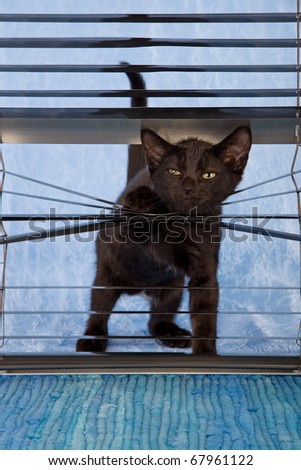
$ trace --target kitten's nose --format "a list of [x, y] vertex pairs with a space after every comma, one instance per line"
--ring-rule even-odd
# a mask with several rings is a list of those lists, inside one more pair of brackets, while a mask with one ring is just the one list
[[195, 184], [194, 180], [192, 178], [188, 177], [187, 177], [183, 180], [182, 185], [183, 183], [183, 189], [186, 195], [190, 195], [190, 194], [194, 188]]
[[183, 188], [186, 195], [189, 195], [191, 193], [192, 189], [193, 188]]

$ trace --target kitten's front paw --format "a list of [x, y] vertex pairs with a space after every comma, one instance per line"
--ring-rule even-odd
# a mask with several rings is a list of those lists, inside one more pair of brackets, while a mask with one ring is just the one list
[[191, 337], [190, 339], [191, 334], [188, 330], [181, 328], [174, 323], [164, 322], [160, 322], [155, 325], [152, 332], [159, 340], [163, 344], [168, 347], [175, 348], [189, 348], [191, 345]]
[[76, 347], [76, 351], [79, 352], [84, 352], [101, 353], [105, 351], [107, 346], [107, 340], [95, 339], [79, 339], [77, 342]]

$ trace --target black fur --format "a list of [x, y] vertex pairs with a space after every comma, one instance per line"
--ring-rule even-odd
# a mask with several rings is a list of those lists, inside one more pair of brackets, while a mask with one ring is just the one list
[[[91, 310], [96, 313], [91, 315], [85, 331], [86, 336], [107, 335], [109, 315], [120, 295], [125, 292], [131, 294], [145, 291], [150, 299], [150, 309], [149, 332], [167, 346], [184, 348], [192, 345], [194, 354], [216, 353], [216, 324], [219, 293], [217, 275], [219, 248], [221, 203], [233, 193], [242, 176], [251, 146], [251, 130], [242, 125], [217, 145], [195, 138], [191, 138], [171, 144], [149, 129], [142, 129], [141, 138], [147, 164], [127, 185], [117, 202], [128, 208], [157, 215], [155, 219], [145, 218], [141, 221], [131, 215], [126, 226], [111, 228], [105, 235], [101, 234], [97, 242], [97, 268], [94, 286], [107, 286], [107, 289], [92, 289]], [[182, 298], [185, 276], [189, 276], [189, 288], [192, 331], [195, 339], [190, 340], [190, 332], [181, 328], [174, 323], [174, 318]], [[86, 339], [78, 340], [77, 351], [103, 352], [106, 348], [107, 339]], [[199, 223], [187, 222], [185, 217], [190, 214], [204, 217]], [[140, 75], [130, 74], [131, 84], [143, 83]], [[175, 219], [173, 215], [167, 215], [162, 223], [162, 215], [175, 213], [183, 217]], [[110, 289], [115, 286], [123, 286], [122, 290]]]

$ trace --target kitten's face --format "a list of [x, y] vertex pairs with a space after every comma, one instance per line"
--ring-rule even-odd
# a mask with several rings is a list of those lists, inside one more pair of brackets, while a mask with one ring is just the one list
[[232, 194], [242, 177], [243, 171], [246, 165], [251, 144], [251, 133], [247, 127], [240, 127], [217, 145], [211, 144], [194, 138], [179, 142], [177, 145], [171, 145], [151, 131], [147, 130], [142, 131], [142, 139], [151, 176], [157, 193], [170, 211], [187, 214], [196, 209], [199, 215], [210, 215], [228, 196]]

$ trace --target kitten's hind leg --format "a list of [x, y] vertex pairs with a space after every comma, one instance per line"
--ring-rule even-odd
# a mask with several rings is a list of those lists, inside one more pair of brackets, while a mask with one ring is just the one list
[[[158, 338], [165, 346], [173, 348], [187, 348], [191, 346], [191, 333], [187, 330], [180, 327], [173, 321], [182, 299], [182, 289], [178, 288], [176, 289], [157, 289], [149, 293], [151, 296], [151, 316], [148, 325], [151, 335]], [[166, 287], [174, 287], [183, 285], [184, 279], [177, 278], [177, 279], [166, 285]]]
[[[107, 326], [110, 314], [121, 293], [116, 289], [110, 289], [110, 287], [106, 287], [105, 289], [98, 289], [96, 288], [92, 289], [91, 304], [91, 308], [92, 312], [97, 312], [91, 314], [86, 327], [84, 334], [88, 336], [103, 336], [107, 337], [108, 331], [108, 326]], [[84, 338], [77, 341], [76, 350], [79, 352], [89, 352], [100, 353], [105, 351], [107, 346], [107, 338], [102, 338], [88, 339]]]

